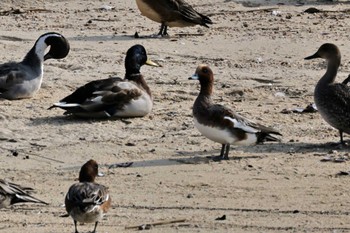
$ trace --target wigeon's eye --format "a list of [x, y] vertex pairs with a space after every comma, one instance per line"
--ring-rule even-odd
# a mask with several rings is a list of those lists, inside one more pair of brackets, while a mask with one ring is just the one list
[[208, 69], [207, 68], [203, 68], [202, 71], [202, 72], [206, 74], [207, 72], [208, 74]]

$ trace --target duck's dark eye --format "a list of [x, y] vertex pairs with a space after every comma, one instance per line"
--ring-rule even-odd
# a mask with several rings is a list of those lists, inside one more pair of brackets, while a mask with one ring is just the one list
[[202, 71], [204, 73], [208, 73], [208, 69], [207, 68], [203, 68]]

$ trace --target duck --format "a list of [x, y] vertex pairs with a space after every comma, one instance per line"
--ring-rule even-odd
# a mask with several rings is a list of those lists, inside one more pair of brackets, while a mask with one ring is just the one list
[[160, 30], [158, 34], [160, 36], [168, 36], [167, 27], [183, 27], [199, 25], [209, 28], [208, 24], [214, 24], [209, 17], [202, 14], [193, 9], [193, 7], [183, 0], [161, 0], [157, 1], [151, 0], [136, 0], [137, 5], [139, 10], [140, 10], [141, 14], [152, 20], [161, 24]]
[[140, 72], [140, 68], [144, 65], [159, 67], [160, 65], [147, 58], [147, 53], [145, 49], [142, 45], [137, 44], [128, 49], [125, 60], [125, 69], [126, 71], [124, 79], [117, 77], [113, 77], [105, 79], [97, 80], [92, 81], [78, 88], [71, 94], [61, 100], [57, 103], [54, 103], [49, 109], [57, 107], [66, 110], [64, 114], [67, 115], [71, 114], [79, 117], [88, 118], [132, 117], [142, 117], [151, 112], [153, 105], [153, 98], [150, 89], [143, 76]]
[[[42, 35], [37, 39], [34, 45], [25, 56], [22, 61], [18, 62], [11, 61], [0, 65], [0, 98], [11, 100], [15, 100], [29, 98], [33, 97], [37, 93], [41, 86], [43, 78], [43, 62], [49, 59], [60, 59], [64, 58], [68, 55], [70, 48], [68, 40], [62, 35], [55, 32], [50, 32]], [[47, 53], [46, 52], [47, 47], [51, 47]]]
[[323, 43], [314, 54], [305, 58], [305, 60], [320, 58], [325, 59], [327, 63], [326, 73], [320, 78], [315, 87], [314, 92], [314, 100], [319, 113], [324, 120], [331, 126], [339, 131], [340, 142], [341, 146], [346, 144], [343, 137], [343, 133], [350, 134], [350, 88], [346, 84], [348, 83], [350, 76], [341, 83], [336, 83], [335, 81], [338, 69], [341, 63], [341, 54], [339, 48], [335, 44], [329, 43]]
[[14, 183], [6, 181], [7, 180], [1, 179], [0, 180], [0, 208], [6, 208], [12, 205], [19, 203], [23, 203], [27, 202], [45, 204], [43, 205], [47, 205], [49, 204], [45, 202], [30, 195], [34, 190], [34, 189], [28, 187], [24, 187]]
[[278, 135], [282, 136], [281, 133], [274, 129], [254, 122], [240, 115], [233, 110], [225, 106], [219, 104], [215, 104], [212, 99], [214, 79], [214, 75], [213, 72], [209, 66], [205, 64], [200, 64], [196, 69], [195, 73], [188, 79], [193, 80], [198, 80], [200, 83], [200, 91], [193, 105], [193, 110], [194, 125], [203, 136], [215, 142], [222, 144], [220, 155], [213, 157], [214, 161], [228, 160], [229, 158], [230, 145], [252, 145], [264, 142], [265, 141], [280, 141], [280, 139], [275, 136]]
[[75, 229], [75, 233], [78, 233], [77, 226], [77, 222], [86, 223], [95, 223], [94, 229], [91, 233], [95, 233], [98, 224], [102, 219], [109, 209], [111, 205], [111, 198], [107, 187], [103, 185], [96, 183], [95, 180], [96, 176], [100, 176], [100, 173], [98, 171], [98, 164], [95, 160], [91, 159], [84, 164], [81, 168], [79, 174], [79, 182], [72, 185], [69, 189], [65, 197], [65, 207], [68, 214], [73, 218]]

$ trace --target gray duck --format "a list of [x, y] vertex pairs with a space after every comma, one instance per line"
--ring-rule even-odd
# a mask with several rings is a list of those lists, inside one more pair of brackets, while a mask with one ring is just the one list
[[307, 60], [318, 58], [324, 58], [327, 62], [327, 68], [326, 72], [317, 83], [314, 93], [314, 100], [318, 110], [325, 121], [340, 132], [340, 144], [345, 144], [343, 137], [344, 132], [350, 135], [350, 88], [346, 85], [349, 80], [348, 78], [341, 83], [335, 83], [335, 78], [336, 78], [338, 69], [341, 63], [341, 55], [340, 51], [336, 45], [329, 43], [325, 43], [320, 47], [316, 53], [305, 58]]

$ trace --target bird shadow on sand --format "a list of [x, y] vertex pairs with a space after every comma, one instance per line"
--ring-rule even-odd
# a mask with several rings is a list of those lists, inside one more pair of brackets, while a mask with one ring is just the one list
[[[214, 161], [213, 158], [215, 156], [221, 151], [218, 150], [211, 150], [213, 151], [197, 152], [192, 152], [180, 151], [175, 154], [170, 158], [158, 159], [146, 160], [130, 162], [119, 163], [111, 164], [105, 164], [106, 167], [111, 168], [115, 168], [126, 167], [122, 165], [128, 164], [127, 168], [128, 167], [149, 167], [172, 166], [176, 165], [195, 164], [203, 164], [216, 163], [221, 161]], [[231, 160], [252, 159], [262, 157], [258, 155], [248, 155], [246, 156], [234, 156], [229, 159]], [[222, 160], [223, 163], [227, 162], [227, 160]]]
[[[99, 42], [118, 41], [126, 41], [144, 39], [168, 39], [171, 37], [163, 37], [159, 36], [156, 34], [151, 34], [141, 35], [137, 32], [133, 33], [135, 34], [115, 35], [110, 35], [86, 36], [82, 36], [68, 37], [67, 39], [70, 41], [80, 41]], [[186, 36], [185, 34], [178, 34], [177, 36], [181, 37]], [[202, 34], [198, 34], [199, 37]]]
[[350, 152], [350, 145], [342, 145], [339, 143], [330, 142], [322, 143], [316, 143], [294, 142], [282, 142], [280, 143], [268, 143], [260, 145], [253, 146], [247, 147], [238, 147], [238, 149], [246, 153], [283, 153], [287, 154], [300, 153], [327, 153], [333, 150]]
[[131, 124], [132, 122], [132, 118], [109, 118], [105, 119], [103, 118], [99, 119], [89, 118], [82, 118], [71, 115], [60, 115], [58, 116], [50, 116], [38, 117], [31, 119], [31, 123], [28, 124], [31, 125], [35, 126], [40, 125], [53, 125], [60, 126], [65, 125], [86, 124], [87, 124], [112, 121], [115, 122], [120, 122], [126, 124]]
[[[294, 143], [290, 142], [291, 143], [266, 144], [247, 147], [232, 147], [228, 161], [224, 160], [219, 162], [224, 162], [223, 163], [236, 160], [249, 159], [256, 159], [268, 156], [268, 154], [284, 154], [293, 154], [298, 153], [302, 154], [307, 153], [327, 153], [333, 150], [350, 152], [350, 146], [342, 145], [338, 143], [304, 143], [298, 142]], [[171, 158], [137, 161], [131, 163], [130, 167], [146, 167], [169, 166], [188, 164], [205, 164], [214, 163], [213, 157], [219, 155], [221, 149], [206, 151], [177, 151]], [[105, 164], [109, 168], [118, 168], [122, 163], [116, 164]], [[239, 151], [239, 155], [235, 154], [235, 151]]]

